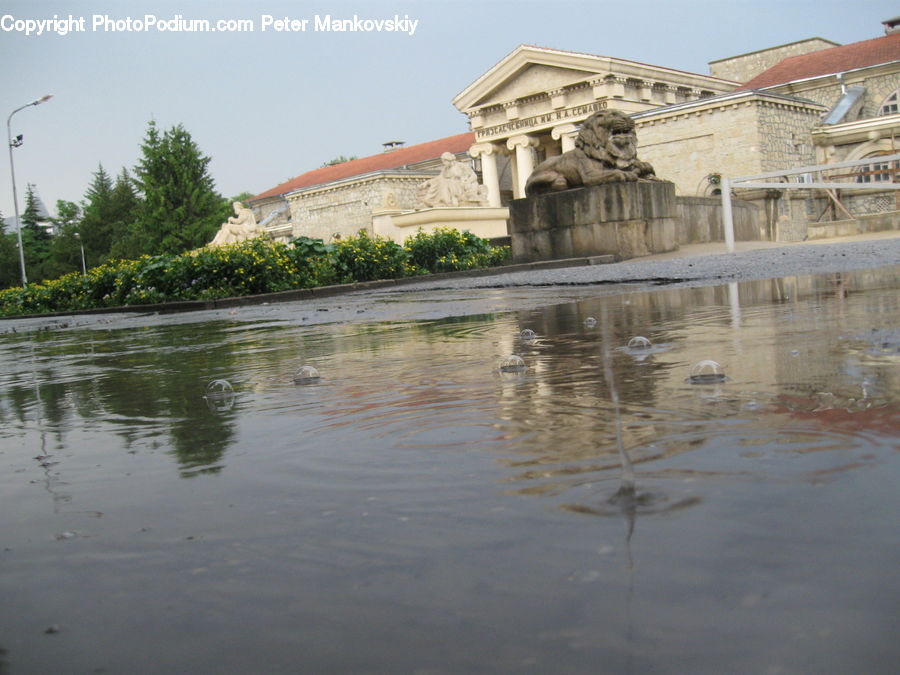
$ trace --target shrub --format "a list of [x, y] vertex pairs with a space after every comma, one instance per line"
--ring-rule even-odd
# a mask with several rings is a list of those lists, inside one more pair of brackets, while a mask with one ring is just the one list
[[409, 254], [402, 246], [390, 240], [379, 237], [369, 237], [363, 230], [359, 235], [336, 242], [333, 246], [331, 253], [334, 263], [338, 283], [396, 278], [411, 275], [414, 271], [409, 262]]
[[468, 231], [461, 232], [453, 228], [439, 227], [429, 233], [420, 230], [404, 242], [404, 247], [409, 251], [411, 262], [416, 266], [430, 272], [452, 271], [484, 267], [499, 264], [508, 256], [508, 248], [493, 249], [487, 240], [479, 237]]
[[178, 255], [146, 255], [134, 260], [113, 260], [88, 270], [87, 274], [71, 273], [52, 281], [0, 291], [0, 316], [157, 303], [177, 300], [210, 299], [281, 291], [295, 288], [403, 277], [428, 271], [445, 271], [500, 264], [509, 254], [509, 248], [491, 248], [487, 241], [465, 232], [442, 228], [430, 234], [419, 232], [401, 246], [389, 240], [361, 234], [327, 246], [321, 240], [301, 237], [288, 245], [259, 238], [213, 248], [206, 247]]

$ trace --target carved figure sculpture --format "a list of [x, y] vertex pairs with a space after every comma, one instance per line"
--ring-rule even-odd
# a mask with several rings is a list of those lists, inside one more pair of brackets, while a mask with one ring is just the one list
[[442, 167], [439, 175], [427, 180], [420, 185], [418, 191], [419, 202], [426, 207], [449, 206], [453, 207], [462, 206], [483, 206], [487, 204], [487, 190], [485, 186], [478, 184], [476, 174], [466, 162], [457, 160], [452, 153], [446, 152], [441, 155]]
[[237, 201], [232, 203], [236, 216], [229, 217], [208, 246], [219, 246], [256, 237], [265, 233], [265, 228], [258, 225], [252, 211]]
[[628, 115], [618, 110], [608, 109], [593, 114], [583, 124], [575, 142], [575, 148], [563, 154], [549, 158], [538, 166], [526, 182], [525, 191], [528, 196], [549, 192], [609, 183], [645, 180], [653, 181], [658, 180], [651, 165], [637, 159], [637, 141], [634, 122]]

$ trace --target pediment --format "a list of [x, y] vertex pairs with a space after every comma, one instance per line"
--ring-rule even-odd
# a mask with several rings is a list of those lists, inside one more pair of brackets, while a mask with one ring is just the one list
[[595, 75], [609, 73], [609, 59], [605, 57], [526, 46], [520, 46], [483, 75], [454, 99], [453, 104], [462, 112], [488, 105], [502, 103], [586, 80]]
[[519, 71], [513, 79], [498, 87], [478, 101], [476, 105], [481, 106], [513, 100], [548, 91], [582, 81], [597, 73], [545, 65], [531, 64]]

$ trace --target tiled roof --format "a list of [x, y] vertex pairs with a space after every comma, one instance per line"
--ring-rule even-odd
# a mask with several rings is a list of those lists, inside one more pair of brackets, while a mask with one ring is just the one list
[[393, 169], [440, 157], [445, 152], [456, 154], [467, 151], [475, 142], [474, 134], [470, 132], [373, 155], [309, 171], [253, 197], [250, 201], [286, 194], [300, 188], [325, 184], [381, 170]]
[[784, 59], [741, 86], [739, 90], [758, 89], [765, 88], [800, 80], [842, 72], [888, 62], [900, 60], [900, 32], [881, 37], [813, 52]]

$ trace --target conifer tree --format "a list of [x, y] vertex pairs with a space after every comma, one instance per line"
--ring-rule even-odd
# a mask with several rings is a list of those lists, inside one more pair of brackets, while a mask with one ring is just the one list
[[109, 252], [111, 244], [111, 232], [109, 207], [111, 198], [112, 188], [111, 178], [100, 163], [82, 202], [83, 212], [80, 224], [80, 234], [85, 250], [86, 260], [90, 266], [94, 266], [100, 262], [105, 254]]
[[56, 233], [53, 237], [50, 246], [50, 257], [45, 263], [43, 270], [46, 278], [56, 278], [70, 272], [82, 270], [80, 233], [79, 228], [81, 214], [79, 206], [73, 202], [64, 200], [57, 200], [56, 206], [57, 216], [51, 219], [54, 224]]
[[138, 257], [140, 250], [133, 256], [123, 255], [121, 242], [129, 236], [128, 228], [135, 219], [138, 200], [132, 180], [124, 167], [114, 182], [100, 164], [85, 195], [83, 216], [80, 223], [80, 232], [85, 249], [86, 260], [88, 267], [96, 266], [111, 257]]
[[7, 288], [13, 286], [19, 286], [21, 281], [16, 236], [12, 233], [7, 232], [2, 213], [0, 213], [0, 289]]
[[132, 244], [138, 244], [144, 253], [178, 253], [202, 246], [209, 242], [230, 211], [228, 203], [215, 190], [214, 182], [208, 172], [209, 158], [203, 155], [187, 131], [179, 124], [161, 134], [152, 120], [141, 147], [143, 155], [134, 170], [134, 181], [142, 196], [135, 225], [132, 229]]
[[45, 264], [50, 256], [51, 233], [40, 223], [45, 222], [33, 185], [29, 183], [26, 188], [26, 205], [20, 220], [24, 255], [28, 280], [40, 281], [46, 278]]

